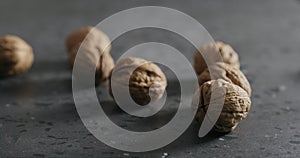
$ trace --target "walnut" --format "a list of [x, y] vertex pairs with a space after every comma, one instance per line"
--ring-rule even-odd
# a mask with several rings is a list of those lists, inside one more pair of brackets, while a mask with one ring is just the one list
[[[67, 48], [68, 54], [68, 59], [70, 67], [72, 70], [74, 64], [75, 58], [79, 48], [84, 52], [85, 58], [83, 59], [83, 63], [84, 62], [97, 65], [96, 70], [96, 83], [100, 83], [108, 79], [111, 71], [113, 69], [114, 65], [114, 61], [110, 54], [111, 46], [109, 38], [102, 32], [99, 30], [95, 28], [89, 26], [74, 31], [70, 33], [67, 37], [65, 41], [65, 44]], [[95, 59], [99, 58], [100, 60], [98, 61]]]
[[[224, 105], [221, 113], [213, 129], [218, 132], [224, 132], [224, 133], [232, 131], [237, 127], [238, 123], [246, 117], [250, 109], [251, 103], [251, 101], [246, 91], [244, 90], [240, 87], [231, 83], [225, 81], [221, 79], [217, 79], [219, 80], [213, 80], [206, 82], [196, 91], [195, 96], [200, 96], [199, 101], [200, 102], [195, 102], [193, 99], [193, 106], [198, 106], [198, 110], [196, 115], [196, 119], [200, 122], [202, 122], [204, 118], [208, 108], [210, 101], [214, 102], [214, 100], [210, 100], [211, 98], [212, 90], [212, 86], [215, 84], [219, 85], [222, 87], [226, 88], [226, 92], [225, 96]], [[213, 89], [217, 91], [218, 91], [218, 88]]]
[[[162, 97], [164, 92], [167, 85], [167, 81], [165, 75], [157, 65], [149, 61], [139, 58], [131, 57], [127, 57], [129, 58], [124, 58], [119, 61], [114, 69], [114, 75], [111, 80], [119, 85], [120, 90], [124, 89], [129, 88], [130, 95], [135, 102], [140, 105], [146, 105], [152, 101], [156, 101]], [[129, 86], [126, 82], [125, 78], [129, 78]], [[110, 88], [110, 93], [112, 96], [111, 86]]]
[[[207, 55], [210, 59], [211, 56], [209, 56], [209, 48], [215, 46], [215, 48], [219, 50], [221, 57], [222, 55], [223, 62], [228, 64], [237, 69], [241, 68], [240, 67], [239, 59], [238, 55], [231, 46], [222, 42], [218, 41], [213, 45], [214, 44], [209, 44], [205, 45], [202, 47], [200, 49], [202, 53]], [[194, 57], [194, 68], [196, 72], [198, 75], [202, 73], [207, 67], [207, 65], [204, 59], [199, 51], [197, 50]]]
[[213, 79], [222, 79], [226, 81], [234, 84], [239, 86], [245, 90], [248, 94], [250, 97], [251, 95], [251, 87], [247, 79], [243, 73], [238, 69], [236, 69], [227, 64], [219, 62], [214, 65], [213, 64], [210, 68], [211, 70], [211, 74], [207, 67], [198, 77], [198, 82], [200, 86], [204, 83], [211, 80], [211, 75], [213, 76]]
[[32, 65], [34, 60], [34, 56], [33, 52], [32, 47], [19, 37], [11, 35], [5, 35], [7, 36], [0, 37], [0, 77], [5, 77], [19, 74], [24, 72], [28, 70]]

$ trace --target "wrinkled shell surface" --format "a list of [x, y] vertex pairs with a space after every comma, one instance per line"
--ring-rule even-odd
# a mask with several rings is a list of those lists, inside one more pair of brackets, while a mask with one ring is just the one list
[[33, 51], [30, 45], [28, 45], [25, 41], [20, 38], [16, 36], [10, 35], [5, 35], [7, 36], [0, 37], [0, 77], [4, 77], [9, 76], [16, 75], [26, 71], [32, 66], [34, 60], [34, 56]]
[[[226, 94], [222, 111], [213, 129], [218, 132], [224, 132], [224, 133], [232, 131], [237, 127], [238, 123], [242, 120], [247, 116], [250, 109], [251, 103], [251, 101], [246, 91], [241, 88], [238, 86], [220, 79], [218, 80], [214, 80], [206, 82], [196, 91], [195, 96], [200, 96], [198, 104], [198, 109], [196, 116], [196, 119], [201, 122], [203, 121], [209, 105], [212, 93], [211, 88], [213, 84], [221, 84], [223, 88], [224, 86], [226, 89]], [[194, 102], [194, 107], [197, 103], [195, 104]]]
[[222, 79], [226, 81], [234, 84], [239, 86], [245, 90], [248, 94], [250, 97], [251, 95], [251, 87], [247, 79], [243, 73], [238, 69], [234, 68], [227, 64], [223, 63], [216, 63], [216, 64], [211, 66], [211, 74], [207, 67], [198, 77], [198, 82], [200, 87], [203, 83], [204, 83], [213, 79], [215, 80], [218, 79]]
[[[73, 68], [73, 67], [78, 50], [80, 49], [81, 52], [84, 53], [84, 58], [77, 59], [84, 63], [88, 63], [92, 65], [97, 65], [96, 70], [96, 83], [100, 83], [108, 79], [110, 73], [114, 66], [114, 61], [109, 52], [111, 50], [111, 46], [109, 38], [102, 32], [99, 30], [95, 28], [91, 27], [87, 27], [71, 32], [66, 39], [65, 44], [67, 48], [68, 52], [68, 58], [70, 67]], [[96, 59], [100, 59], [99, 61]]]
[[201, 54], [202, 53], [207, 55], [209, 59], [210, 58], [211, 58], [209, 49], [211, 49], [211, 47], [215, 47], [220, 54], [222, 58], [224, 63], [228, 64], [235, 68], [239, 69], [240, 67], [239, 59], [238, 55], [231, 46], [222, 42], [218, 41], [216, 41], [214, 45], [210, 44], [204, 45], [204, 46], [200, 48], [201, 52], [201, 53], [197, 50], [194, 57], [194, 68], [196, 72], [198, 75], [202, 73], [207, 67], [207, 65], [204, 59]]
[[[115, 82], [119, 85], [118, 88], [123, 89], [129, 89], [130, 94], [132, 98], [137, 104], [141, 105], [145, 105], [152, 101], [157, 100], [161, 98], [165, 90], [167, 83], [165, 75], [157, 65], [153, 63], [140, 58], [128, 57], [129, 58], [124, 58], [119, 61], [114, 69], [115, 77], [110, 79]], [[129, 88], [128, 83], [126, 84], [125, 76], [129, 77]], [[131, 70], [136, 67], [137, 67], [131, 74]], [[111, 95], [112, 93], [110, 88]]]

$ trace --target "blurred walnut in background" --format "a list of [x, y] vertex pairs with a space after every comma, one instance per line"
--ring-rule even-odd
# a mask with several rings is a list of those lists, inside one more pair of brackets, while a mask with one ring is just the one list
[[[210, 49], [217, 49], [216, 51], [220, 53], [221, 57], [222, 57], [223, 62], [235, 68], [238, 69], [240, 68], [239, 58], [238, 55], [231, 46], [222, 42], [218, 41], [216, 41], [213, 45], [213, 43], [205, 45], [200, 48], [201, 52], [201, 53], [197, 50], [194, 57], [194, 68], [196, 72], [198, 75], [202, 73], [207, 67], [207, 64], [202, 55], [203, 54], [204, 54], [209, 58], [213, 58], [212, 54], [210, 54]], [[222, 61], [218, 61], [221, 62], [222, 62]]]
[[32, 47], [19, 37], [11, 35], [5, 35], [7, 36], [0, 37], [0, 77], [5, 77], [19, 74], [27, 71], [32, 65], [34, 60], [34, 56], [33, 52]]
[[96, 28], [88, 26], [74, 31], [69, 34], [65, 40], [65, 44], [67, 48], [68, 54], [68, 59], [71, 70], [74, 64], [77, 53], [80, 50], [81, 53], [83, 53], [78, 60], [78, 61], [87, 66], [92, 66], [96, 65], [96, 83], [100, 83], [108, 79], [110, 73], [114, 66], [114, 61], [109, 52], [110, 52], [111, 48], [111, 44], [109, 38], [102, 32]]

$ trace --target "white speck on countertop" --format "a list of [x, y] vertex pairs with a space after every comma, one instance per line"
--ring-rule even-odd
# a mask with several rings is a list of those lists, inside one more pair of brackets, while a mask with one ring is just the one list
[[265, 135], [265, 138], [270, 138], [272, 136], [268, 135]]
[[220, 141], [224, 141], [226, 139], [220, 138], [219, 139]]
[[165, 158], [169, 156], [169, 154], [167, 153], [163, 153], [162, 158]]
[[123, 153], [124, 156], [130, 156], [130, 154], [128, 153]]
[[11, 106], [10, 104], [7, 104], [5, 105], [7, 108]]

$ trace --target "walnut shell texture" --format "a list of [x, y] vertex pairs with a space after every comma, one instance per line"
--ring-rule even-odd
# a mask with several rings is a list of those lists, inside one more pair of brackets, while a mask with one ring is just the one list
[[[129, 89], [130, 94], [132, 98], [137, 104], [142, 105], [146, 105], [152, 101], [156, 101], [162, 97], [164, 92], [167, 85], [167, 81], [165, 75], [157, 65], [153, 63], [140, 58], [128, 57], [129, 58], [124, 58], [119, 61], [114, 69], [115, 77], [110, 79], [118, 84], [120, 89]], [[126, 84], [125, 78], [129, 78], [129, 84]], [[110, 86], [110, 93], [113, 97], [111, 90]]]
[[[238, 55], [233, 48], [229, 45], [219, 41], [216, 41], [214, 45], [217, 50], [219, 51], [224, 63], [226, 63], [237, 69], [241, 68], [240, 67], [239, 59]], [[213, 46], [212, 44], [208, 44], [201, 47], [201, 53], [197, 50], [194, 57], [194, 68], [196, 72], [198, 75], [202, 73], [207, 67], [207, 65], [204, 59], [201, 54], [202, 53], [206, 54], [210, 58], [208, 49]]]
[[[65, 43], [68, 53], [68, 59], [70, 67], [72, 70], [74, 64], [77, 53], [79, 49], [84, 52], [85, 58], [81, 61], [88, 63], [97, 65], [96, 70], [96, 83], [100, 83], [108, 79], [109, 75], [112, 70], [114, 66], [114, 61], [109, 52], [110, 52], [111, 48], [110, 40], [109, 39], [103, 32], [96, 28], [88, 26], [74, 31], [70, 33], [67, 37], [65, 41]], [[95, 59], [100, 59], [99, 61]]]
[[196, 96], [200, 96], [199, 100], [198, 109], [196, 116], [196, 119], [200, 122], [202, 122], [204, 118], [210, 102], [211, 101], [212, 87], [213, 84], [220, 84], [224, 87], [226, 88], [226, 94], [222, 111], [213, 129], [218, 132], [225, 133], [232, 131], [236, 128], [240, 121], [244, 119], [247, 116], [251, 106], [251, 101], [246, 91], [244, 90], [240, 87], [231, 83], [225, 81], [221, 79], [217, 79], [219, 80], [213, 80], [206, 82], [197, 90], [195, 94]]
[[245, 90], [248, 94], [250, 97], [251, 95], [251, 87], [249, 82], [244, 74], [240, 70], [230, 66], [230, 65], [223, 63], [219, 62], [221, 63], [216, 63], [216, 64], [211, 66], [211, 74], [210, 72], [208, 68], [207, 68], [198, 76], [198, 80], [199, 86], [208, 81], [212, 80], [212, 75], [213, 77], [213, 79], [222, 79], [226, 81], [234, 84], [239, 86]]
[[34, 54], [31, 46], [19, 37], [12, 35], [6, 35], [2, 37], [0, 37], [0, 77], [5, 77], [19, 74], [25, 72], [30, 69], [33, 63], [34, 59]]

